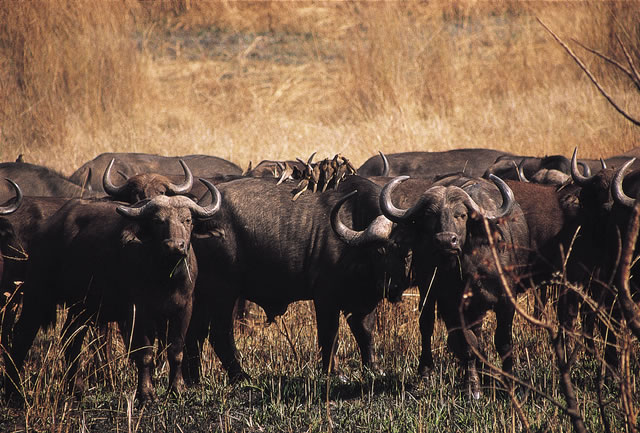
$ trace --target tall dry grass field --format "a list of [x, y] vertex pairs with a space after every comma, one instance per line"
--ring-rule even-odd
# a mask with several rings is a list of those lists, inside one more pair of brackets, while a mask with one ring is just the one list
[[[613, 55], [621, 55], [612, 34], [616, 33], [632, 43], [637, 40], [638, 7], [632, 3], [579, 4], [573, 3], [455, 3], [259, 2], [177, 2], [141, 3], [130, 1], [115, 2], [3, 2], [1, 6], [0, 91], [0, 159], [13, 160], [20, 152], [33, 162], [47, 164], [66, 173], [103, 151], [134, 151], [164, 154], [208, 153], [227, 158], [241, 165], [267, 158], [289, 159], [318, 151], [321, 157], [343, 151], [359, 164], [377, 151], [440, 150], [464, 147], [488, 147], [529, 154], [569, 153], [577, 144], [584, 156], [607, 155], [634, 147], [639, 134], [606, 103], [579, 69], [535, 20], [536, 15], [567, 39], [572, 38]], [[583, 52], [601, 80], [631, 112], [640, 113], [637, 92], [613, 69]]]
[[[640, 5], [629, 2], [507, 2], [204, 2], [177, 0], [163, 2], [24, 1], [3, 0], [0, 8], [0, 161], [13, 161], [21, 152], [27, 161], [46, 165], [68, 174], [99, 153], [136, 151], [172, 155], [202, 153], [220, 156], [246, 167], [250, 160], [304, 158], [316, 150], [321, 158], [341, 152], [358, 165], [377, 152], [485, 147], [532, 155], [568, 154], [578, 145], [581, 156], [595, 157], [621, 153], [637, 145], [640, 132], [614, 111], [573, 62], [535, 19], [539, 18], [568, 41], [572, 38], [620, 59], [622, 55], [613, 35], [619, 34], [639, 59]], [[307, 302], [294, 305], [284, 317], [268, 327], [258, 311], [238, 339], [243, 364], [256, 380], [242, 388], [229, 385], [210, 346], [205, 352], [204, 384], [176, 400], [163, 395], [159, 404], [139, 409], [131, 399], [136, 380], [124, 345], [119, 346], [112, 361], [106, 362], [90, 349], [83, 356], [92, 387], [81, 404], [64, 394], [61, 379], [64, 373], [58, 329], [41, 334], [29, 357], [25, 377], [29, 399], [26, 410], [2, 407], [0, 430], [12, 431], [513, 431], [521, 429], [513, 402], [491, 387], [485, 400], [473, 403], [457, 385], [462, 379], [446, 346], [444, 327], [437, 326], [434, 341], [437, 369], [429, 380], [421, 382], [414, 377], [419, 351], [418, 315], [420, 307], [414, 291], [401, 304], [381, 306], [375, 345], [388, 376], [380, 378], [360, 369], [356, 345], [343, 322], [337, 352], [345, 382], [319, 375], [312, 307]], [[525, 391], [520, 397], [531, 427], [540, 431], [571, 431], [571, 426], [555, 402], [563, 404], [546, 335], [520, 320], [514, 326], [516, 374], [546, 396]], [[640, 95], [620, 73], [573, 45], [620, 104], [640, 118]], [[590, 428], [601, 431], [593, 374], [594, 358], [581, 355], [578, 364], [580, 404]], [[605, 399], [614, 428], [624, 423], [613, 386]], [[158, 370], [159, 389], [166, 385], [167, 366], [161, 363]], [[485, 345], [493, 353], [489, 320]]]

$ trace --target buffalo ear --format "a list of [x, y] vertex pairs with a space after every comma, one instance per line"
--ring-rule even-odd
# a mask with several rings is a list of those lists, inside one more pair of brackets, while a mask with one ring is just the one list
[[194, 230], [192, 233], [192, 237], [196, 239], [221, 238], [220, 239], [225, 240], [225, 230], [222, 228], [215, 227], [206, 230], [202, 232], [198, 232]]
[[132, 245], [130, 244], [140, 245], [143, 243], [136, 232], [132, 227], [127, 227], [122, 231], [120, 239], [122, 246]]

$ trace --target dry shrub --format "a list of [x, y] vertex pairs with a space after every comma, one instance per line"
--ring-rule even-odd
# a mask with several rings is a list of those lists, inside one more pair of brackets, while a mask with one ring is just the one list
[[0, 112], [3, 127], [1, 140], [24, 150], [31, 146], [46, 146], [58, 149], [67, 145], [68, 122], [74, 118], [87, 129], [102, 128], [112, 120], [112, 113], [128, 113], [139, 97], [143, 83], [133, 33], [133, 20], [130, 11], [136, 7], [134, 2], [50, 1], [45, 0], [24, 2], [0, 2], [0, 65]]

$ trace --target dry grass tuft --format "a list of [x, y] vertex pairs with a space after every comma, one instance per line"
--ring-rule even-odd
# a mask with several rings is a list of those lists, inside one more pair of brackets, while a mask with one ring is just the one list
[[135, 2], [98, 3], [87, 1], [68, 1], [64, 2], [35, 1], [18, 3], [0, 2], [0, 19], [4, 25], [0, 28], [0, 96], [3, 154], [9, 146], [15, 152], [27, 153], [32, 149], [61, 150], [69, 147], [70, 128], [76, 127], [91, 130], [102, 130], [118, 118], [111, 114], [128, 114], [139, 101], [146, 81], [141, 69], [141, 59], [132, 36], [134, 22], [132, 13], [137, 7]]

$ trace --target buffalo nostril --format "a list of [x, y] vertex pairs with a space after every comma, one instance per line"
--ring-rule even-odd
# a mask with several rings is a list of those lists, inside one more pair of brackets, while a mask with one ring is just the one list
[[178, 254], [182, 255], [186, 254], [187, 247], [185, 246], [187, 245], [185, 241], [166, 241], [162, 244], [166, 252], [170, 254]]

